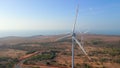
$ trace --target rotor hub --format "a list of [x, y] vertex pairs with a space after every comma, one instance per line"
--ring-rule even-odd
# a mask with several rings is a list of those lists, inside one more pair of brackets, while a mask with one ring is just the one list
[[76, 37], [76, 34], [74, 33], [71, 35], [74, 37]]

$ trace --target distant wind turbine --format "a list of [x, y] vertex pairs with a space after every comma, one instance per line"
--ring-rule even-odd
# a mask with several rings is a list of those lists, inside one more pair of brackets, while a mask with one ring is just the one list
[[81, 45], [84, 45], [84, 34], [88, 33], [88, 31], [83, 31], [85, 32], [80, 32], [81, 38], [80, 37]]

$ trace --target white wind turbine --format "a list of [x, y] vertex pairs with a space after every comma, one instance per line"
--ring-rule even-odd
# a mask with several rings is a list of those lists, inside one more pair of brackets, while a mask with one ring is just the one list
[[84, 49], [81, 43], [77, 40], [75, 30], [77, 20], [79, 8], [79, 6], [78, 4], [76, 12], [75, 21], [73, 25], [72, 33], [68, 34], [67, 35], [57, 39], [56, 41], [61, 40], [65, 38], [72, 37], [72, 68], [74, 68], [74, 49], [75, 43], [77, 43], [82, 51], [89, 60], [92, 60], [90, 58]]
[[81, 37], [80, 35], [81, 39], [80, 37], [81, 43], [81, 45], [84, 45], [84, 34], [88, 33], [88, 31], [84, 31], [86, 32], [80, 32]]

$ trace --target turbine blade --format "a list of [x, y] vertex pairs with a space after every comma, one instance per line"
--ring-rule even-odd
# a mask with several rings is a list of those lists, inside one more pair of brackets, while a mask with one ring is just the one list
[[82, 31], [78, 31], [78, 33], [82, 34], [80, 35], [87, 34], [89, 32], [88, 29], [87, 31], [83, 31], [82, 33]]
[[73, 39], [75, 40], [75, 41], [79, 46], [82, 51], [89, 60], [91, 60], [91, 59], [86, 52], [80, 42], [74, 37]]
[[72, 31], [74, 34], [75, 28], [75, 27], [77, 20], [79, 9], [79, 3], [76, 10], [75, 22], [74, 22]]
[[88, 30], [86, 31], [82, 32], [85, 34], [89, 32]]
[[73, 36], [70, 34], [65, 36], [64, 36], [57, 39], [54, 41], [60, 41], [60, 40]]

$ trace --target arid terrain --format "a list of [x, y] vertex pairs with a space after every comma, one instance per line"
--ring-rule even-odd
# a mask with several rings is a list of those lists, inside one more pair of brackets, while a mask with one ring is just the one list
[[[16, 37], [12, 36], [10, 37], [0, 38], [0, 68], [11, 68], [15, 67], [16, 64], [20, 64], [22, 68], [71, 68], [71, 38], [64, 39], [59, 41], [56, 41], [56, 39], [61, 37], [65, 35], [54, 35], [46, 36], [38, 35], [40, 36], [24, 37]], [[89, 56], [92, 60], [90, 61], [82, 52], [79, 48], [77, 44], [76, 43], [75, 50], [75, 68], [119, 68], [120, 66], [120, 36], [104, 35], [89, 34], [85, 34], [84, 36], [83, 34], [84, 40], [84, 46], [83, 46], [87, 52]], [[79, 34], [77, 37], [79, 40], [79, 42], [81, 37]], [[21, 61], [25, 61], [21, 63], [20, 63]]]

